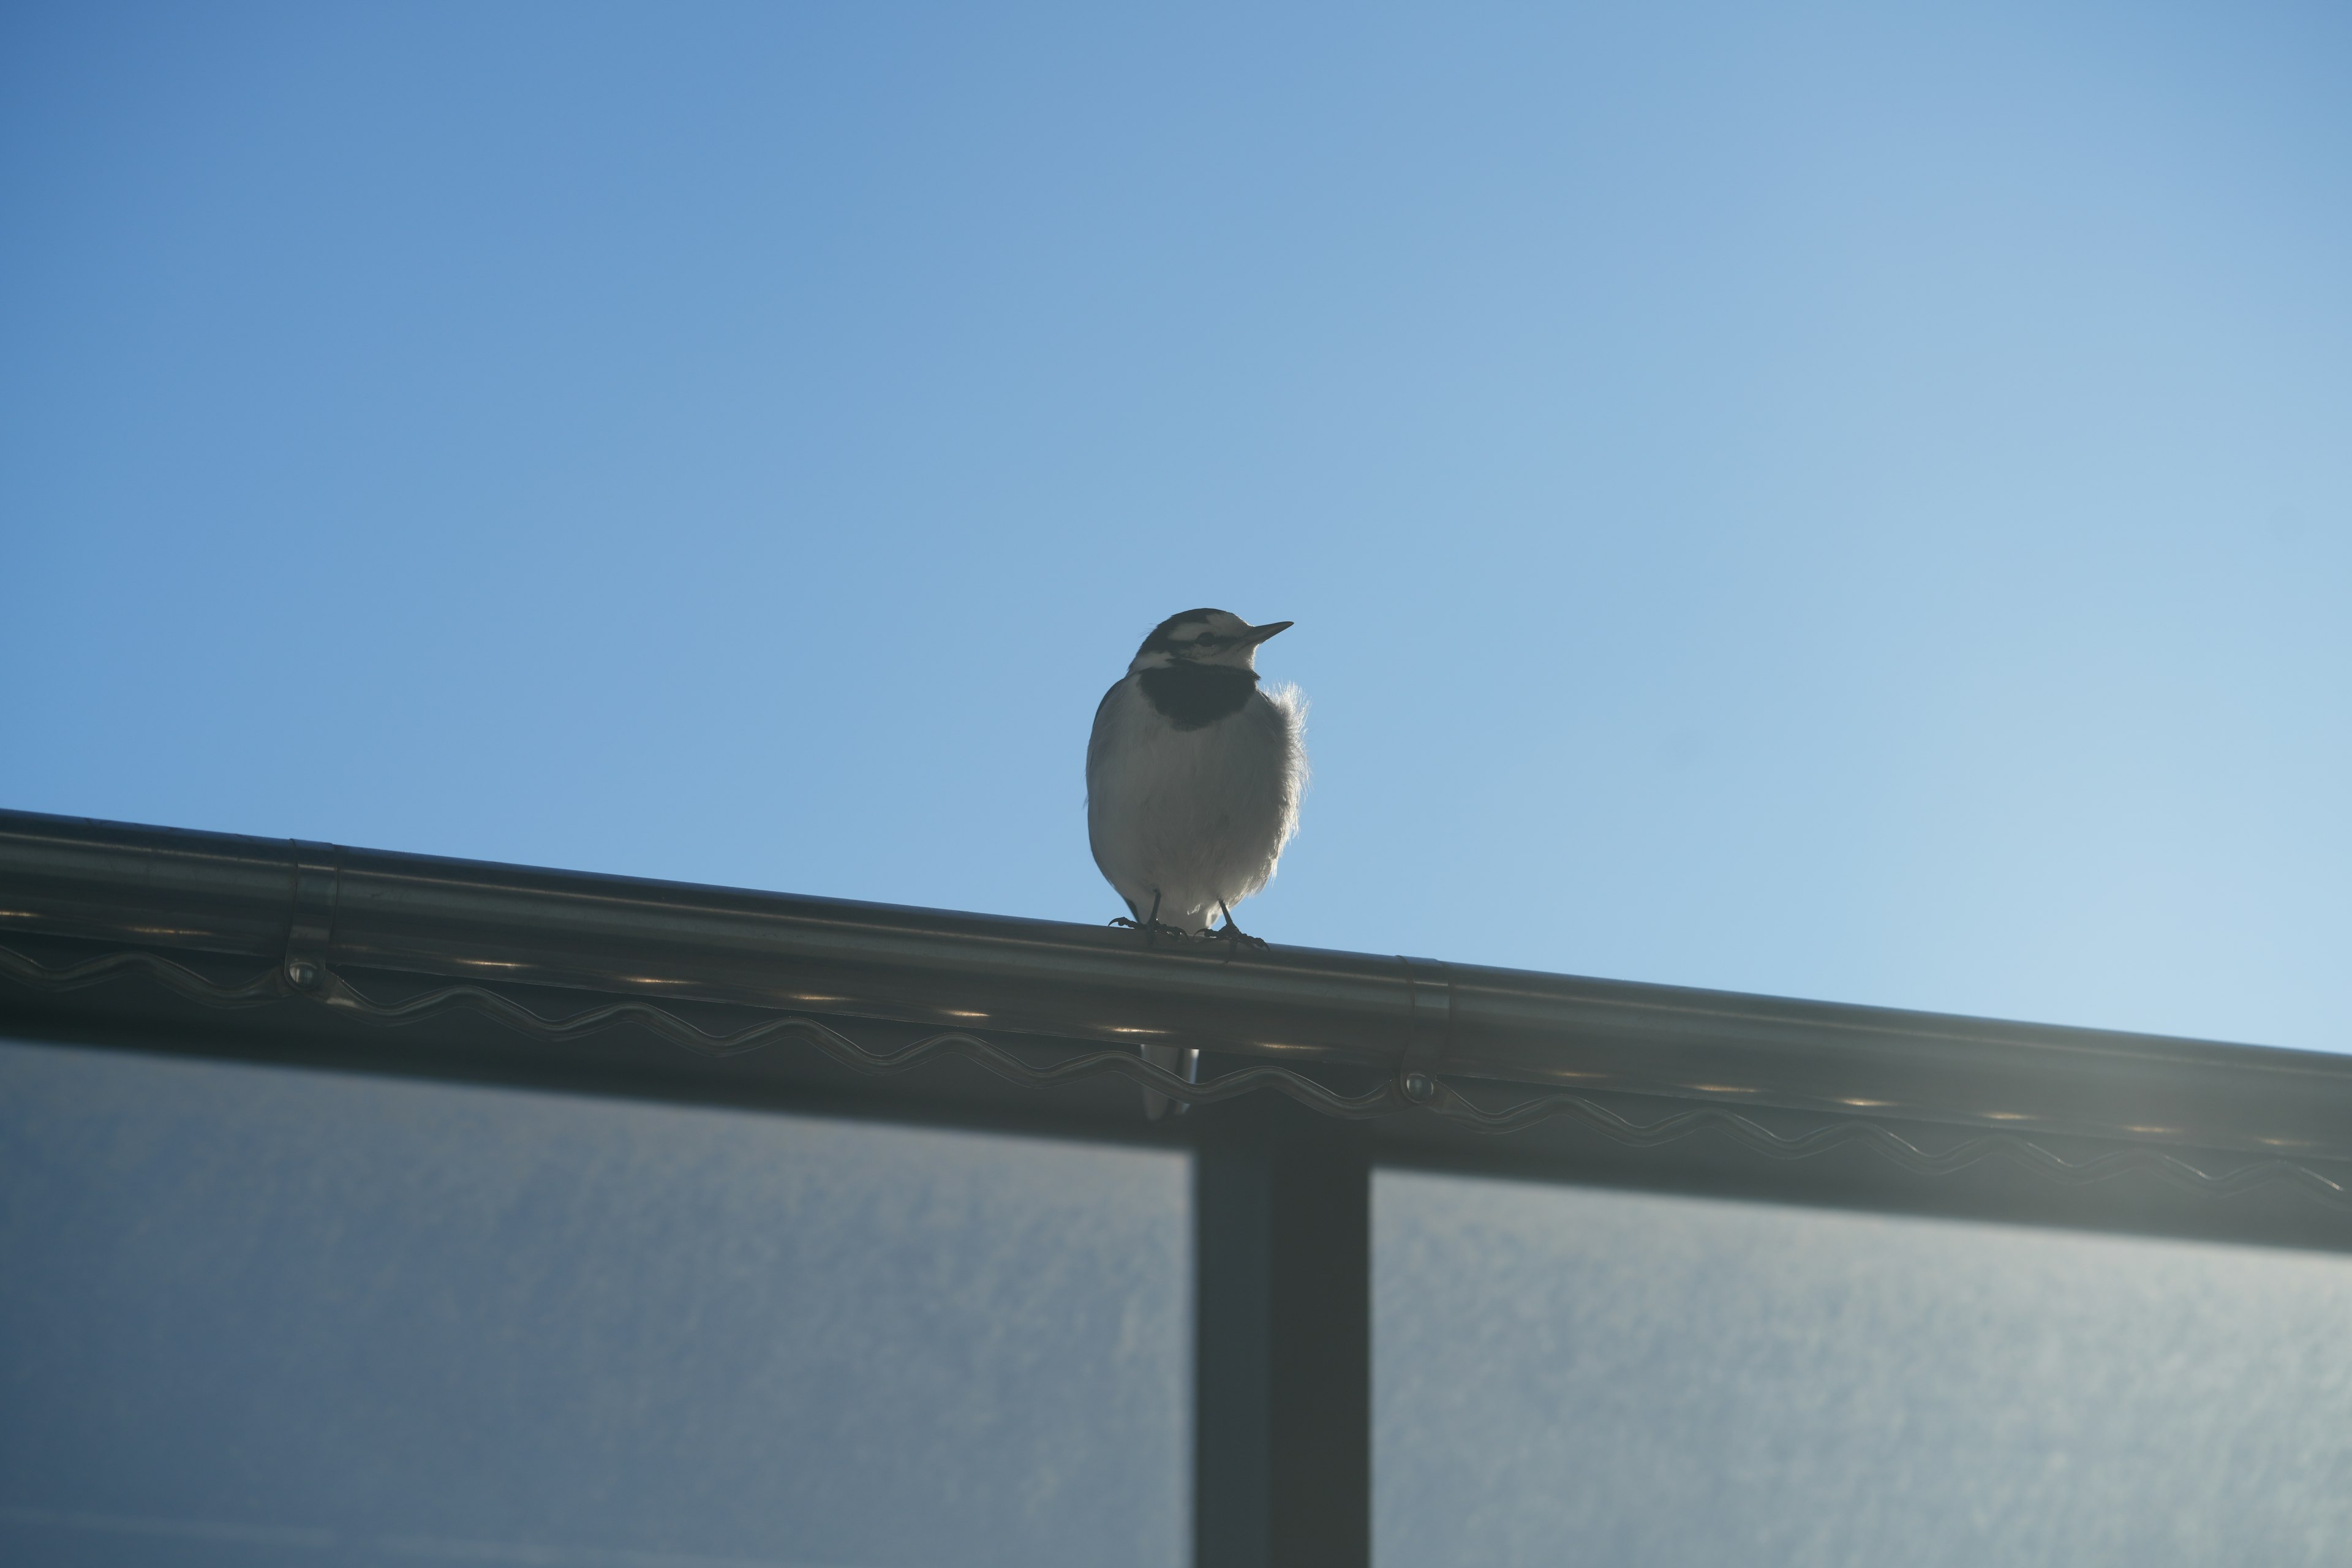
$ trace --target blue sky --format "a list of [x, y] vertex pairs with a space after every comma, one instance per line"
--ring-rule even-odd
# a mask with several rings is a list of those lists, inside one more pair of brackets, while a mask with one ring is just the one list
[[1298, 623], [1262, 661], [1307, 691], [1316, 777], [1299, 840], [1244, 922], [1276, 941], [2322, 1047], [2352, 1049], [2352, 14], [2336, 5], [1903, 7], [556, 7], [13, 5], [0, 31], [0, 803], [39, 810], [1085, 921], [1118, 912], [1086, 854], [1080, 762], [1093, 704], [1156, 619], [1201, 603]]

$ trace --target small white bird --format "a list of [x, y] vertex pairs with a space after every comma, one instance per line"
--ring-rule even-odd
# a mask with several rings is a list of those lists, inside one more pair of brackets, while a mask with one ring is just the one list
[[[1281, 851], [1295, 832], [1307, 770], [1303, 742], [1304, 700], [1294, 686], [1262, 690], [1255, 663], [1256, 647], [1293, 624], [1286, 621], [1254, 626], [1227, 612], [1204, 607], [1172, 616], [1155, 628], [1097, 708], [1087, 756], [1088, 835], [1097, 866], [1127, 904], [1130, 917], [1112, 923], [1136, 926], [1147, 941], [1212, 934], [1233, 944], [1265, 945], [1236, 928], [1231, 909], [1272, 879]], [[1145, 1045], [1145, 1059], [1195, 1078], [1198, 1051]], [[1167, 1107], [1163, 1096], [1146, 1090], [1146, 1113], [1156, 1120]], [[1214, 934], [1203, 928], [1220, 912], [1225, 924]]]

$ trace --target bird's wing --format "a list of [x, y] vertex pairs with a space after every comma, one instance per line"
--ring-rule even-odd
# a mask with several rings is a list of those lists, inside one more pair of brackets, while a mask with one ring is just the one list
[[1107, 690], [1097, 708], [1093, 723], [1087, 755], [1087, 774], [1090, 791], [1102, 754], [1108, 743], [1111, 726], [1108, 721], [1112, 702], [1130, 678], [1123, 677]]
[[1276, 856], [1297, 833], [1301, 803], [1310, 772], [1303, 739], [1307, 704], [1304, 695], [1294, 684], [1271, 688], [1261, 688], [1248, 709], [1250, 720], [1259, 727], [1278, 758], [1278, 805], [1280, 824], [1275, 851]]
[[1274, 736], [1283, 751], [1285, 769], [1296, 789], [1303, 790], [1308, 769], [1304, 741], [1304, 731], [1307, 703], [1304, 695], [1295, 684], [1261, 689], [1256, 694], [1260, 701], [1253, 705], [1254, 716]]

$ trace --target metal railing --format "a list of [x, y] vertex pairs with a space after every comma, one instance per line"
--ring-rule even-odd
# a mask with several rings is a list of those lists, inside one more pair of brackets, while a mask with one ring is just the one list
[[[1472, 1139], [1622, 1103], [1748, 1116], [1767, 1143], [1790, 1141], [1757, 1112], [1799, 1112], [1815, 1130], [1906, 1128], [1879, 1145], [1899, 1160], [1925, 1128], [1978, 1135], [1950, 1148], [2023, 1152], [2096, 1142], [2095, 1160], [2172, 1162], [2182, 1179], [2231, 1188], [2284, 1178], [2328, 1198], [2352, 1191], [2352, 1061], [2337, 1056], [1528, 973], [1426, 960], [1276, 947], [1229, 959], [1211, 944], [1144, 946], [1130, 933], [1091, 926], [929, 910], [0, 812], [0, 936], [69, 942], [75, 975], [17, 943], [5, 962], [19, 986], [53, 993], [94, 979], [89, 964], [142, 967], [196, 1000], [230, 998], [193, 967], [199, 960], [251, 960], [236, 999], [306, 1001], [349, 1016], [394, 1024], [472, 1006], [554, 1042], [631, 1020], [688, 1051], [725, 1056], [795, 1037], [852, 1066], [893, 1072], [958, 1053], [1026, 1088], [1114, 1074], [1199, 1104], [1270, 1088], [1334, 1116], [1437, 1122]], [[1195, 1086], [1146, 1066], [1128, 1047], [1145, 1041], [1202, 1047], [1224, 1070]], [[853, 1032], [866, 1019], [931, 1026], [919, 1049], [862, 1050]], [[1095, 1046], [1041, 1064], [1005, 1047], [1007, 1039]], [[723, 1029], [689, 1018], [688, 1003], [746, 1009]], [[517, 996], [597, 996], [553, 1014]], [[1600, 1116], [1638, 1141], [1658, 1123]], [[1910, 1161], [1922, 1171], [1952, 1166], [1949, 1148]], [[2046, 1168], [2063, 1176], [2082, 1161], [2053, 1152]], [[357, 976], [403, 976], [389, 992]]]
[[[2336, 1056], [1535, 973], [1419, 959], [1276, 947], [1231, 955], [1213, 943], [1144, 944], [1129, 931], [0, 812], [0, 1007], [17, 1034], [452, 1077], [477, 1077], [1190, 1145], [1198, 1149], [1197, 1546], [1201, 1562], [1362, 1563], [1369, 1559], [1369, 1172], [1377, 1162], [1432, 1164], [1768, 1198], [2340, 1248], [2352, 1247], [2352, 1060]], [[1206, 1071], [1192, 1084], [1139, 1060], [1139, 1042], [1202, 1047]], [[1147, 1124], [1139, 1085], [1198, 1109]]]

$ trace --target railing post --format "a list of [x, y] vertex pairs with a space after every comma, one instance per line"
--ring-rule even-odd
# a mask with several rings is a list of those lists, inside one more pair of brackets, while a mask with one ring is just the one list
[[1328, 1120], [1271, 1095], [1203, 1111], [1195, 1176], [1196, 1288], [1194, 1561], [1202, 1568], [1368, 1568], [1370, 1558], [1370, 1165], [1360, 1128]]

